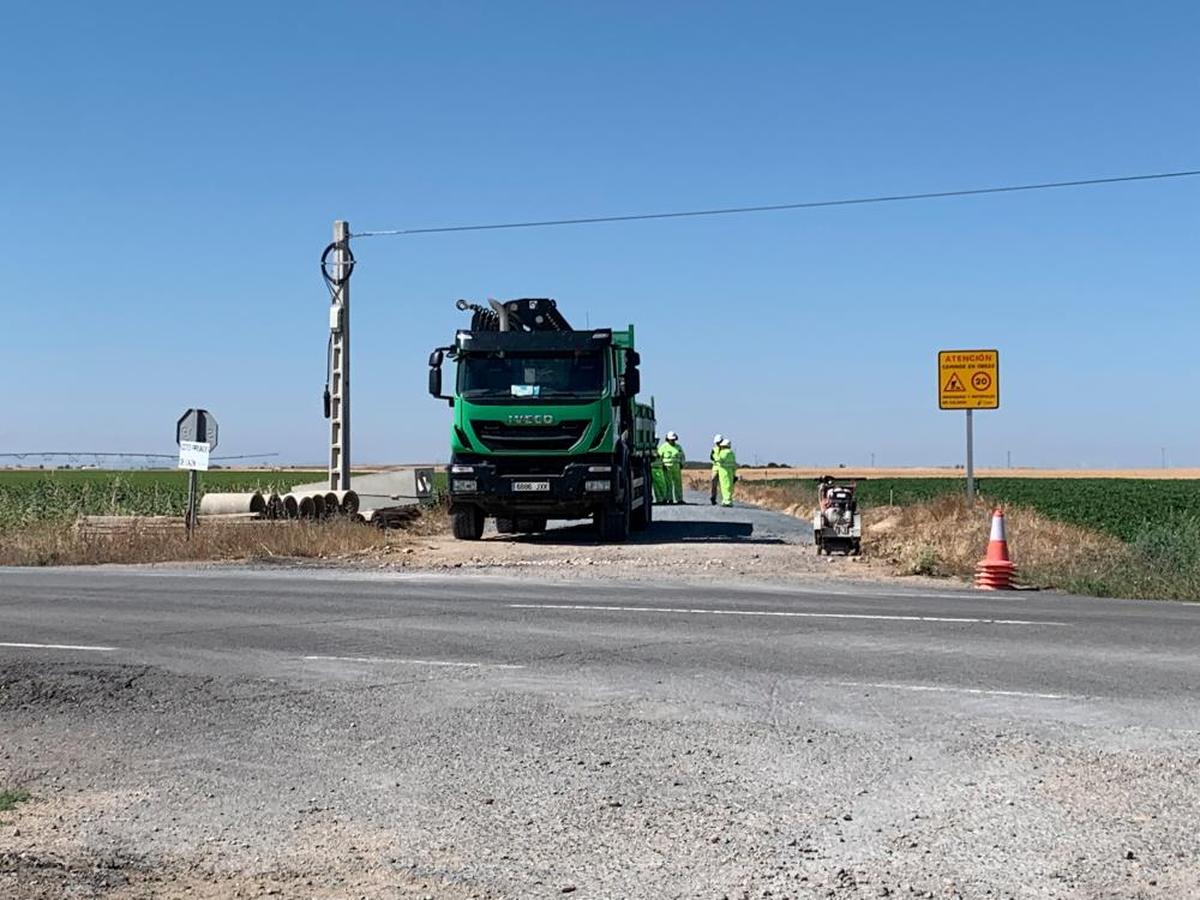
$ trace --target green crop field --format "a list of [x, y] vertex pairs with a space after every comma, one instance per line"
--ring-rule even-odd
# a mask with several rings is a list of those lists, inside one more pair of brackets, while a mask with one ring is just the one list
[[[1083, 478], [1044, 479], [1036, 478], [986, 478], [977, 481], [979, 494], [988, 501], [1032, 508], [1051, 518], [1112, 534], [1126, 541], [1133, 541], [1148, 527], [1169, 518], [1182, 517], [1200, 519], [1200, 481], [1186, 480]], [[964, 492], [964, 480], [951, 478], [885, 478], [860, 482], [858, 497], [863, 506], [907, 505], [947, 494]], [[790, 486], [816, 498], [813, 481], [800, 479], [767, 479], [753, 484]]]
[[[176, 470], [50, 470], [0, 470], [0, 528], [18, 527], [35, 522], [69, 520], [81, 515], [182, 515], [186, 504], [188, 473]], [[324, 472], [286, 471], [237, 471], [215, 470], [200, 475], [201, 490], [243, 492], [259, 490], [284, 492], [295, 485], [322, 480]]]

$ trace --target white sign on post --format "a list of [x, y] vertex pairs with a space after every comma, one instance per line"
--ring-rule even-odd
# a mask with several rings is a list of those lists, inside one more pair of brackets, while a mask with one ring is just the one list
[[180, 451], [178, 469], [205, 471], [209, 470], [209, 457], [211, 446], [208, 442], [180, 441], [179, 446]]

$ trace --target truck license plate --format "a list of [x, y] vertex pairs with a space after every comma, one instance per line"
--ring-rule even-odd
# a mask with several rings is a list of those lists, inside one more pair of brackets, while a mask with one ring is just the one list
[[514, 492], [547, 492], [551, 489], [548, 481], [515, 481], [512, 488]]

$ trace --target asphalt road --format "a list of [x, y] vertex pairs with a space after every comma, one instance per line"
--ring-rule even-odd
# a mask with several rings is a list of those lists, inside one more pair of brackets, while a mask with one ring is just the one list
[[[1200, 607], [1029, 594], [995, 595], [812, 582], [794, 587], [639, 585], [292, 570], [0, 570], [0, 774], [32, 791], [24, 838], [0, 830], [0, 889], [7, 896], [103, 895], [186, 875], [213, 884], [282, 885], [305, 895], [581, 897], [1032, 896], [1188, 896], [1200, 885], [1200, 705]], [[63, 849], [38, 822], [38, 802], [60, 819]], [[117, 861], [99, 881], [94, 857]]]
[[813, 531], [810, 523], [789, 515], [736, 501], [732, 509], [711, 505], [707, 494], [690, 490], [685, 492], [686, 505], [655, 507], [655, 523], [661, 528], [665, 525], [707, 527], [725, 525], [740, 528], [739, 536], [756, 541], [771, 541], [790, 544], [813, 544]]
[[[645, 531], [630, 533], [630, 544], [697, 543], [716, 543], [813, 545], [814, 541], [811, 523], [786, 514], [735, 501], [733, 509], [712, 505], [707, 494], [690, 490], [685, 492], [685, 505], [655, 505], [653, 526]], [[549, 530], [543, 534], [523, 536], [516, 539], [526, 542], [560, 544], [566, 542], [594, 543], [596, 539], [591, 521], [551, 521]], [[495, 534], [493, 521], [489, 519], [484, 533], [490, 537]]]

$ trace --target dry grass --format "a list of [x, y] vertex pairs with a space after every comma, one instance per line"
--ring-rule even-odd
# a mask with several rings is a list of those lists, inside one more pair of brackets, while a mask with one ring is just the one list
[[[900, 574], [969, 576], [986, 553], [993, 507], [981, 501], [971, 507], [963, 497], [946, 496], [905, 507], [877, 507], [864, 511], [864, 550], [871, 556], [887, 561]], [[1113, 537], [1053, 520], [1033, 510], [1011, 507], [1004, 512], [1010, 553], [1025, 583], [1047, 586], [1061, 585], [1086, 573], [1101, 574], [1128, 557], [1128, 547]]]
[[[961, 495], [947, 495], [925, 502], [903, 506], [868, 507], [864, 511], [864, 552], [868, 557], [886, 564], [897, 574], [970, 577], [987, 550], [993, 505], [982, 499], [971, 507]], [[1082, 585], [1108, 581], [1131, 562], [1130, 547], [1116, 538], [1049, 518], [1029, 508], [1011, 507], [1005, 511], [1007, 537], [1014, 562], [1018, 565], [1021, 582], [1030, 586], [1078, 588]], [[810, 519], [816, 506], [815, 484], [804, 482], [763, 486], [743, 481], [739, 483], [739, 496], [753, 503], [801, 518]]]
[[444, 529], [444, 514], [432, 513], [417, 518], [409, 529], [385, 531], [350, 521], [260, 523], [251, 525], [202, 524], [189, 542], [181, 529], [144, 528], [136, 526], [111, 534], [86, 533], [70, 525], [48, 523], [0, 533], [0, 565], [35, 566], [116, 563], [144, 563], [219, 560], [261, 560], [294, 558], [327, 559], [352, 556], [374, 551], [385, 552], [408, 544], [412, 534], [436, 533]]
[[735, 495], [741, 499], [803, 519], [811, 519], [817, 504], [817, 491], [815, 482], [800, 482], [788, 484], [758, 485], [748, 483], [739, 477]]

